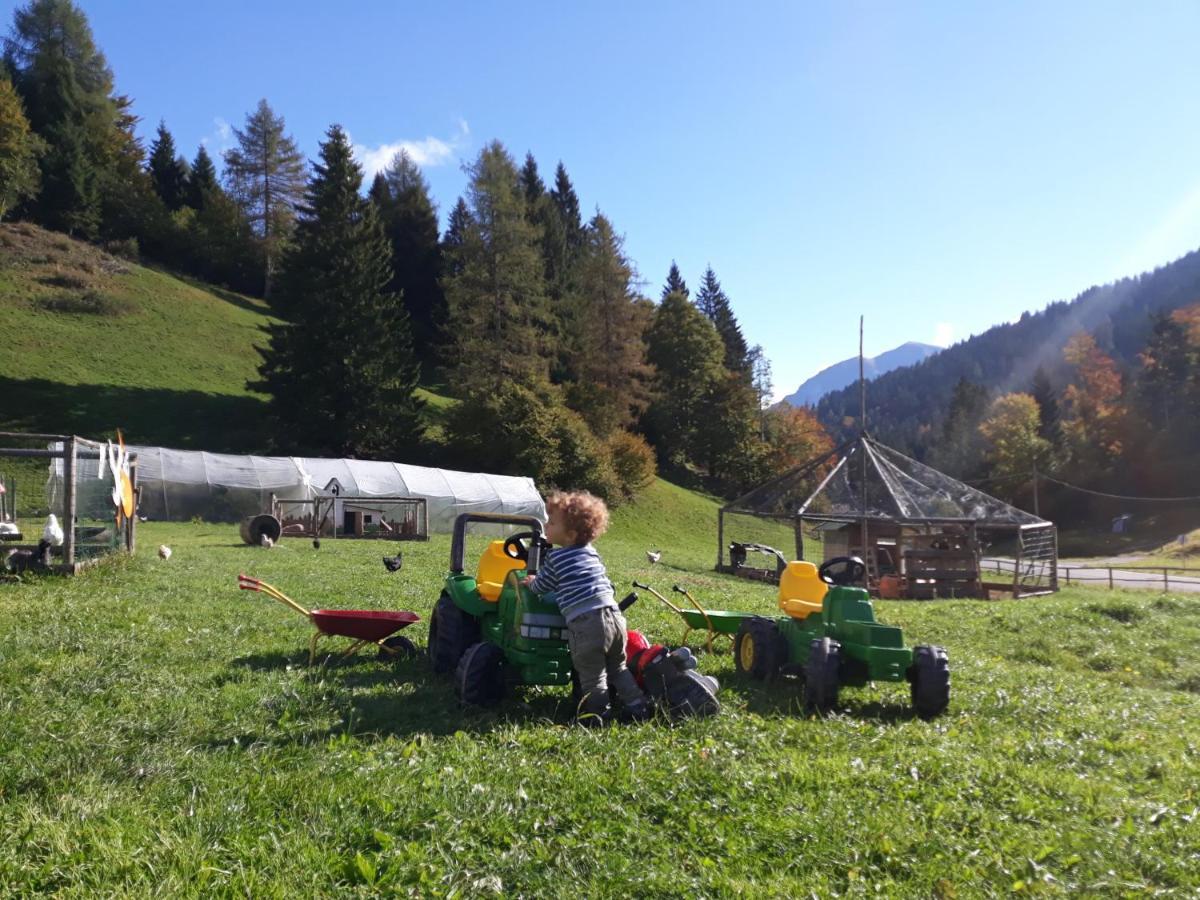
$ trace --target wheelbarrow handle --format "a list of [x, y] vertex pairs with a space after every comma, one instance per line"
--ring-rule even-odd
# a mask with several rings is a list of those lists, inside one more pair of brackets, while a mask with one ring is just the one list
[[673, 591], [682, 594], [686, 595], [687, 591], [679, 586], [678, 584], [674, 584], [672, 588]]
[[643, 583], [633, 579], [632, 584], [634, 588], [645, 590], [650, 590], [649, 586]]
[[618, 608], [623, 612], [626, 610], [639, 600], [639, 595], [635, 592], [631, 592], [618, 604]]

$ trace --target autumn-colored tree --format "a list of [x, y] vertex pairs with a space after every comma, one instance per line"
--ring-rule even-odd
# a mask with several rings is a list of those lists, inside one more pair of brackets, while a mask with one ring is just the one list
[[1041, 417], [1039, 405], [1033, 396], [1023, 393], [1010, 393], [998, 397], [991, 405], [987, 417], [978, 427], [984, 441], [993, 476], [1003, 481], [1006, 489], [1011, 490], [1031, 476], [1035, 465], [1041, 464], [1044, 468], [1051, 449], [1050, 443], [1040, 435]]
[[811, 461], [833, 449], [833, 440], [810, 407], [795, 407], [783, 403], [779, 407], [766, 411], [766, 436], [770, 451], [770, 467], [776, 475]]
[[1062, 432], [1067, 456], [1083, 477], [1106, 472], [1122, 452], [1121, 433], [1125, 415], [1121, 374], [1115, 361], [1100, 349], [1091, 334], [1079, 333], [1069, 339], [1064, 349], [1064, 358], [1075, 368], [1075, 379], [1063, 392]]

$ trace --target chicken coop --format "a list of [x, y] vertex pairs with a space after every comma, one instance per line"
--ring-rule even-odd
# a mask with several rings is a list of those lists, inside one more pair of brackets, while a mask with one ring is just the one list
[[[882, 444], [864, 433], [825, 455], [760, 486], [722, 508], [718, 515], [718, 571], [763, 578], [767, 568], [749, 574], [738, 569], [750, 567], [729, 552], [767, 529], [787, 539], [796, 557], [819, 563], [838, 556], [858, 556], [865, 560], [867, 587], [881, 597], [898, 598], [1026, 596], [1057, 591], [1057, 534], [1054, 524], [1015, 507]], [[995, 547], [1013, 558], [1012, 579], [985, 578], [984, 552]]]
[[77, 436], [4, 432], [0, 434], [0, 562], [9, 558], [9, 568], [37, 553], [38, 558], [29, 568], [42, 570], [40, 541], [56, 530], [49, 524], [52, 515], [62, 533], [47, 550], [49, 571], [71, 575], [114, 553], [135, 551], [136, 539], [137, 454], [129, 454], [124, 465], [130, 497], [131, 515], [119, 514], [114, 498], [120, 494], [121, 478], [114, 475], [116, 452], [109, 453], [109, 444], [92, 441]]

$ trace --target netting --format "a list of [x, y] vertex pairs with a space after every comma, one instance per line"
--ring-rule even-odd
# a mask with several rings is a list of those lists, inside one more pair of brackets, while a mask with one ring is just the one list
[[[726, 511], [721, 514], [722, 543], [719, 560], [721, 566], [731, 566], [735, 560], [731, 555], [731, 544], [752, 544], [774, 548], [787, 560], [802, 558], [821, 562], [823, 557], [823, 536], [806, 530], [803, 535], [803, 557], [799, 553], [797, 542], [797, 524], [794, 518], [784, 517], [765, 517], [744, 513]], [[758, 569], [773, 573], [777, 566], [777, 560], [767, 553], [750, 549], [745, 555], [742, 565], [747, 568]]]

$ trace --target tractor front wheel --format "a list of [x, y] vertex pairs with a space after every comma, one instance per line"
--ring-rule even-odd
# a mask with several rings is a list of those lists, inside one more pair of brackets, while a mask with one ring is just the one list
[[735, 637], [733, 650], [737, 672], [758, 680], [770, 680], [777, 675], [786, 655], [786, 643], [775, 622], [763, 617], [754, 617], [743, 620]]
[[463, 705], [488, 707], [498, 705], [503, 698], [505, 690], [503, 669], [504, 655], [500, 647], [489, 642], [473, 644], [460, 658], [455, 675], [455, 688], [458, 699]]
[[911, 688], [912, 701], [918, 716], [924, 720], [930, 720], [944, 712], [948, 705], [950, 692], [950, 675], [948, 655], [945, 649], [938, 646], [922, 645], [914, 648], [912, 665], [908, 672]]
[[819, 712], [826, 712], [836, 706], [840, 684], [841, 644], [827, 637], [812, 641], [809, 658], [805, 666], [805, 702], [806, 706]]
[[461, 658], [468, 648], [479, 640], [480, 633], [478, 621], [457, 607], [448, 593], [443, 592], [434, 608], [429, 627], [428, 650], [431, 667], [435, 673], [442, 674], [454, 672]]

